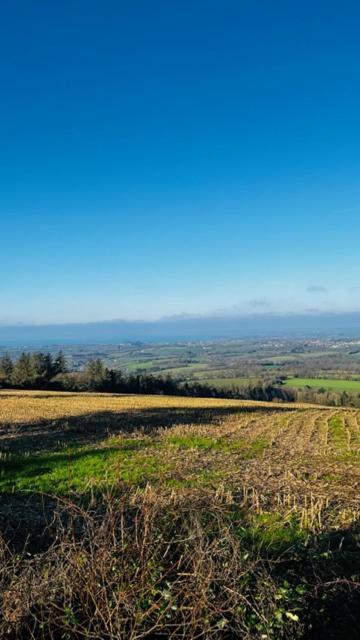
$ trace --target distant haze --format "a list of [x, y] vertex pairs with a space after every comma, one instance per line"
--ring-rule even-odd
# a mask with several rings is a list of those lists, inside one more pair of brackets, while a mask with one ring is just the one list
[[208, 340], [226, 338], [237, 338], [264, 335], [305, 334], [321, 335], [330, 333], [360, 335], [360, 313], [331, 314], [285, 315], [255, 314], [251, 316], [218, 316], [198, 317], [182, 316], [162, 319], [157, 321], [130, 321], [118, 320], [103, 322], [81, 324], [0, 326], [0, 346], [10, 345], [92, 343], [112, 343], [134, 341], [150, 342], [155, 341]]

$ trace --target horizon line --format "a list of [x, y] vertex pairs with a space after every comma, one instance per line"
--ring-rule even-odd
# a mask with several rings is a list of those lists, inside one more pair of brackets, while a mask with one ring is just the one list
[[303, 318], [315, 318], [325, 316], [331, 316], [335, 317], [344, 316], [353, 316], [360, 315], [360, 309], [354, 310], [325, 310], [311, 309], [302, 311], [269, 311], [248, 313], [224, 312], [212, 312], [200, 314], [183, 313], [163, 316], [155, 318], [116, 318], [93, 320], [67, 320], [62, 322], [50, 321], [26, 321], [0, 322], [0, 329], [11, 328], [29, 328], [79, 326], [123, 324], [159, 324], [169, 322], [205, 321], [208, 320], [216, 321], [227, 320], [270, 319]]

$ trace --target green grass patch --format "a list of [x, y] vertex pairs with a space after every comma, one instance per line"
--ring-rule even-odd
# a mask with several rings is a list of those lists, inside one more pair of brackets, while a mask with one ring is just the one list
[[339, 416], [335, 416], [330, 419], [328, 423], [329, 429], [329, 433], [331, 440], [332, 445], [336, 453], [341, 453], [339, 454], [348, 453], [352, 453], [348, 451], [348, 442], [346, 433], [344, 427], [343, 419]]
[[[303, 543], [308, 534], [300, 526], [299, 518], [295, 515], [285, 516], [275, 512], [265, 512], [251, 516], [249, 526], [245, 530], [246, 536], [251, 536], [257, 548], [265, 548], [271, 551], [283, 551], [296, 544]], [[241, 529], [240, 535], [243, 533]]]
[[143, 440], [128, 440], [123, 442], [118, 446], [111, 446], [108, 441], [100, 447], [92, 447], [67, 449], [61, 452], [49, 452], [44, 454], [24, 455], [13, 455], [8, 459], [2, 461], [0, 476], [0, 492], [7, 492], [18, 490], [38, 491], [60, 495], [64, 495], [73, 492], [83, 492], [88, 490], [92, 487], [101, 488], [113, 484], [117, 481], [123, 481], [135, 485], [157, 477], [168, 470], [169, 466], [164, 463], [161, 457], [145, 451], [150, 441]]
[[[68, 447], [60, 451], [55, 451], [21, 454], [11, 454], [1, 460], [0, 475], [0, 492], [25, 491], [37, 491], [57, 495], [67, 495], [71, 493], [84, 493], [91, 489], [101, 489], [115, 484], [120, 481], [136, 486], [140, 486], [148, 481], [161, 483], [167, 480], [166, 475], [174, 471], [180, 486], [203, 486], [219, 484], [223, 477], [222, 467], [224, 457], [215, 458], [212, 452], [237, 454], [242, 460], [260, 456], [267, 446], [267, 441], [263, 439], [247, 440], [236, 439], [228, 436], [205, 436], [192, 433], [181, 435], [165, 435], [159, 438], [148, 437], [120, 439], [110, 438], [97, 445]], [[185, 464], [186, 478], [181, 462], [192, 449], [203, 453], [204, 459], [212, 460], [212, 465], [218, 465], [219, 469], [204, 469], [202, 465], [202, 457], [193, 460], [193, 456], [189, 456], [190, 468]], [[174, 450], [184, 450], [184, 456], [174, 455]]]
[[259, 438], [255, 440], [248, 443], [247, 448], [244, 454], [245, 459], [246, 458], [252, 458], [256, 457], [260, 455], [267, 449], [268, 445], [268, 441], [264, 438]]
[[204, 450], [221, 449], [223, 445], [223, 438], [204, 437], [193, 435], [184, 435], [182, 436], [170, 436], [166, 438], [167, 443], [176, 447], [186, 449], [202, 449]]
[[327, 390], [345, 391], [354, 392], [360, 392], [360, 380], [331, 379], [321, 378], [294, 378], [288, 378], [285, 382], [286, 385], [291, 387], [300, 388], [309, 387], [318, 389], [323, 388]]

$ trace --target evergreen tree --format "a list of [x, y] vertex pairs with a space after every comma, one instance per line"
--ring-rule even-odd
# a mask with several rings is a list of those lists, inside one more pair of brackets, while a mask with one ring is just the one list
[[31, 356], [30, 354], [23, 352], [15, 363], [12, 375], [12, 383], [17, 386], [24, 387], [30, 386], [31, 387], [36, 384], [37, 378], [36, 359]]
[[90, 389], [98, 390], [102, 389], [106, 386], [107, 376], [108, 371], [101, 360], [98, 358], [93, 360], [89, 361], [84, 373], [85, 378], [86, 382]]
[[55, 365], [52, 357], [50, 353], [48, 353], [43, 355], [42, 368], [43, 366], [43, 375], [46, 380], [48, 382], [54, 377], [55, 373]]
[[60, 374], [67, 373], [68, 371], [66, 360], [64, 354], [62, 350], [61, 349], [58, 353], [58, 354], [53, 363], [53, 376]]
[[0, 384], [10, 384], [14, 367], [13, 363], [10, 357], [7, 354], [1, 358], [0, 359]]
[[47, 385], [54, 375], [54, 365], [52, 357], [50, 353], [40, 353], [42, 352], [33, 354], [32, 358], [34, 369], [36, 372], [37, 379], [37, 383], [41, 385], [47, 386]]

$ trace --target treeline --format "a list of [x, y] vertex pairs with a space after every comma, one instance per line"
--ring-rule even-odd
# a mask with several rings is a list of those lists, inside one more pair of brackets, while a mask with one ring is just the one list
[[296, 401], [300, 403], [305, 402], [305, 403], [318, 404], [336, 407], [349, 407], [360, 408], [360, 394], [358, 393], [344, 391], [327, 390], [321, 387], [319, 389], [307, 387], [299, 389], [294, 389], [296, 396]]
[[360, 407], [360, 394], [346, 392], [328, 391], [324, 388], [316, 389], [308, 387], [300, 389], [291, 388], [283, 385], [285, 375], [275, 379], [260, 380], [245, 386], [226, 389], [197, 382], [178, 381], [169, 376], [142, 374], [125, 375], [122, 371], [106, 367], [101, 359], [90, 360], [82, 372], [69, 370], [64, 354], [60, 351], [56, 356], [46, 353], [22, 353], [15, 362], [7, 355], [0, 358], [0, 387], [7, 388], [71, 391], [93, 391], [115, 393], [180, 395], [194, 397], [208, 397], [267, 401], [300, 402], [313, 403], [334, 406], [347, 406]]
[[264, 383], [260, 381], [255, 384], [227, 390], [196, 382], [179, 382], [168, 376], [143, 374], [133, 375], [126, 375], [119, 370], [110, 369], [99, 359], [90, 360], [82, 372], [70, 371], [63, 353], [60, 351], [55, 357], [48, 353], [22, 353], [18, 359], [14, 362], [7, 356], [0, 358], [0, 386], [4, 388], [36, 389], [43, 390], [91, 391], [119, 393], [177, 395], [195, 397], [211, 397], [237, 399], [249, 399], [263, 401], [274, 401], [292, 402], [296, 400], [296, 391], [292, 389], [268, 382]]
[[55, 358], [49, 353], [33, 353], [31, 354], [23, 352], [15, 362], [7, 355], [0, 358], [0, 386], [7, 387], [38, 389], [46, 388], [60, 376], [67, 374], [68, 370], [64, 354], [60, 351]]

